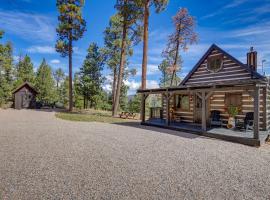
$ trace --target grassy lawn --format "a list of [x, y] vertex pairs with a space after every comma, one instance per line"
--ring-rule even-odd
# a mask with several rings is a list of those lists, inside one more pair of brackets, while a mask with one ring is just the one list
[[115, 118], [111, 116], [111, 112], [104, 111], [88, 110], [86, 111], [76, 111], [71, 113], [67, 112], [62, 112], [56, 113], [55, 117], [65, 120], [74, 121], [91, 122], [95, 122], [114, 123], [120, 123], [132, 121], [136, 121], [138, 120], [131, 119], [127, 119]]

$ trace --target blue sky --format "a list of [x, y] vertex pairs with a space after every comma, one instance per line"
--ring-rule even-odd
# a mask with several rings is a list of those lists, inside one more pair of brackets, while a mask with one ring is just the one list
[[[243, 62], [246, 63], [246, 54], [250, 46], [254, 46], [259, 54], [259, 66], [258, 71], [261, 72], [261, 61], [264, 59], [268, 61], [264, 64], [266, 74], [270, 74], [270, 0], [227, 0], [217, 1], [211, 0], [205, 1], [191, 0], [187, 1], [175, 0], [171, 0], [166, 10], [158, 15], [152, 12], [150, 20], [149, 59], [148, 67], [147, 84], [148, 88], [158, 87], [158, 83], [160, 76], [157, 67], [162, 59], [161, 55], [162, 51], [166, 46], [168, 35], [173, 32], [172, 17], [181, 7], [185, 7], [189, 9], [191, 15], [195, 17], [197, 22], [196, 31], [199, 36], [198, 44], [190, 46], [189, 51], [181, 54], [184, 62], [180, 76], [184, 77], [200, 58], [213, 42]], [[15, 60], [21, 55], [29, 54], [31, 57], [36, 68], [37, 68], [44, 57], [54, 69], [61, 67], [67, 72], [67, 59], [61, 57], [54, 49], [56, 37], [55, 27], [57, 26], [57, 11], [55, 5], [55, 0], [38, 1], [36, 0], [0, 0], [1, 4], [0, 11], [0, 28], [5, 31], [4, 41], [11, 41], [14, 46], [14, 56]], [[116, 13], [114, 8], [115, 0], [87, 0], [83, 12], [84, 17], [87, 22], [87, 31], [82, 39], [75, 43], [74, 66], [74, 71], [77, 71], [80, 67], [86, 54], [86, 50], [91, 42], [95, 42], [102, 47], [103, 43], [103, 32], [109, 21], [110, 16]], [[137, 76], [131, 78], [126, 82], [130, 87], [130, 94], [134, 93], [140, 85], [141, 66], [142, 54], [142, 44], [135, 47], [134, 55], [130, 60], [130, 67], [139, 69]], [[104, 72], [104, 76], [108, 76], [109, 72], [105, 67]], [[109, 88], [109, 84], [105, 84], [104, 88]]]

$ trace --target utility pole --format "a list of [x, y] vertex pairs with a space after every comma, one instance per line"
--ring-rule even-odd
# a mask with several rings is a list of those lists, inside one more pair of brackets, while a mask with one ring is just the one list
[[266, 61], [264, 58], [262, 61], [262, 74], [265, 75], [264, 68], [264, 64]]

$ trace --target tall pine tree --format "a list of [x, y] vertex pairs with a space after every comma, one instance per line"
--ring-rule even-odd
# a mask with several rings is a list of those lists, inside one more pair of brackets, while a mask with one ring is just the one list
[[121, 89], [123, 82], [124, 68], [126, 61], [127, 47], [127, 43], [128, 37], [135, 44], [139, 42], [141, 38], [142, 28], [142, 26], [137, 23], [142, 17], [143, 10], [139, 5], [137, 0], [117, 0], [116, 6], [115, 6], [118, 11], [118, 14], [121, 16], [122, 20], [122, 37], [121, 44], [120, 63], [118, 75], [117, 87], [115, 95], [115, 104], [113, 108], [113, 116], [117, 116], [117, 112], [119, 108], [120, 99], [121, 93]]
[[25, 57], [21, 58], [20, 59], [16, 67], [16, 78], [15, 87], [17, 87], [21, 84], [25, 82], [28, 82], [33, 85], [35, 84], [35, 75], [34, 71], [33, 64], [31, 61], [31, 59], [27, 54]]
[[80, 70], [80, 79], [79, 77], [80, 83], [80, 89], [81, 93], [84, 97], [84, 108], [90, 107], [91, 108], [96, 106], [96, 96], [100, 95], [102, 89], [102, 85], [103, 81], [102, 72], [104, 64], [104, 57], [96, 43], [91, 43], [88, 49], [88, 53], [83, 64], [83, 65]]
[[58, 40], [56, 46], [56, 51], [60, 53], [64, 57], [69, 56], [69, 111], [72, 111], [73, 107], [73, 92], [72, 88], [73, 84], [72, 79], [73, 76], [72, 71], [72, 60], [73, 46], [73, 42], [79, 40], [83, 35], [86, 30], [86, 23], [82, 16], [82, 8], [84, 3], [83, 0], [57, 0], [57, 6], [59, 13], [59, 18], [58, 16], [59, 24], [57, 30], [58, 36]]
[[[0, 46], [0, 105], [3, 104], [4, 104], [11, 100], [12, 95], [11, 92], [13, 88], [12, 86], [13, 82], [13, 49], [11, 43], [9, 43], [2, 45], [1, 43]], [[1, 32], [0, 30], [0, 39], [2, 38], [3, 34], [2, 30]]]
[[37, 97], [39, 101], [43, 103], [44, 104], [53, 104], [56, 100], [56, 96], [55, 83], [53, 77], [52, 71], [50, 66], [47, 64], [45, 59], [43, 59], [43, 60], [37, 71], [36, 81], [35, 85], [37, 90], [39, 93]]

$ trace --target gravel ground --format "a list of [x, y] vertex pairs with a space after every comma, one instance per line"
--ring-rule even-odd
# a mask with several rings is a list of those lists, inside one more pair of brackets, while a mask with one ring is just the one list
[[54, 118], [54, 113], [38, 111], [28, 111], [0, 110], [0, 199], [216, 199], [270, 199], [270, 145], [266, 145], [260, 148], [256, 148], [228, 142], [201, 137], [190, 134], [131, 124], [114, 125], [110, 124], [70, 122]]

